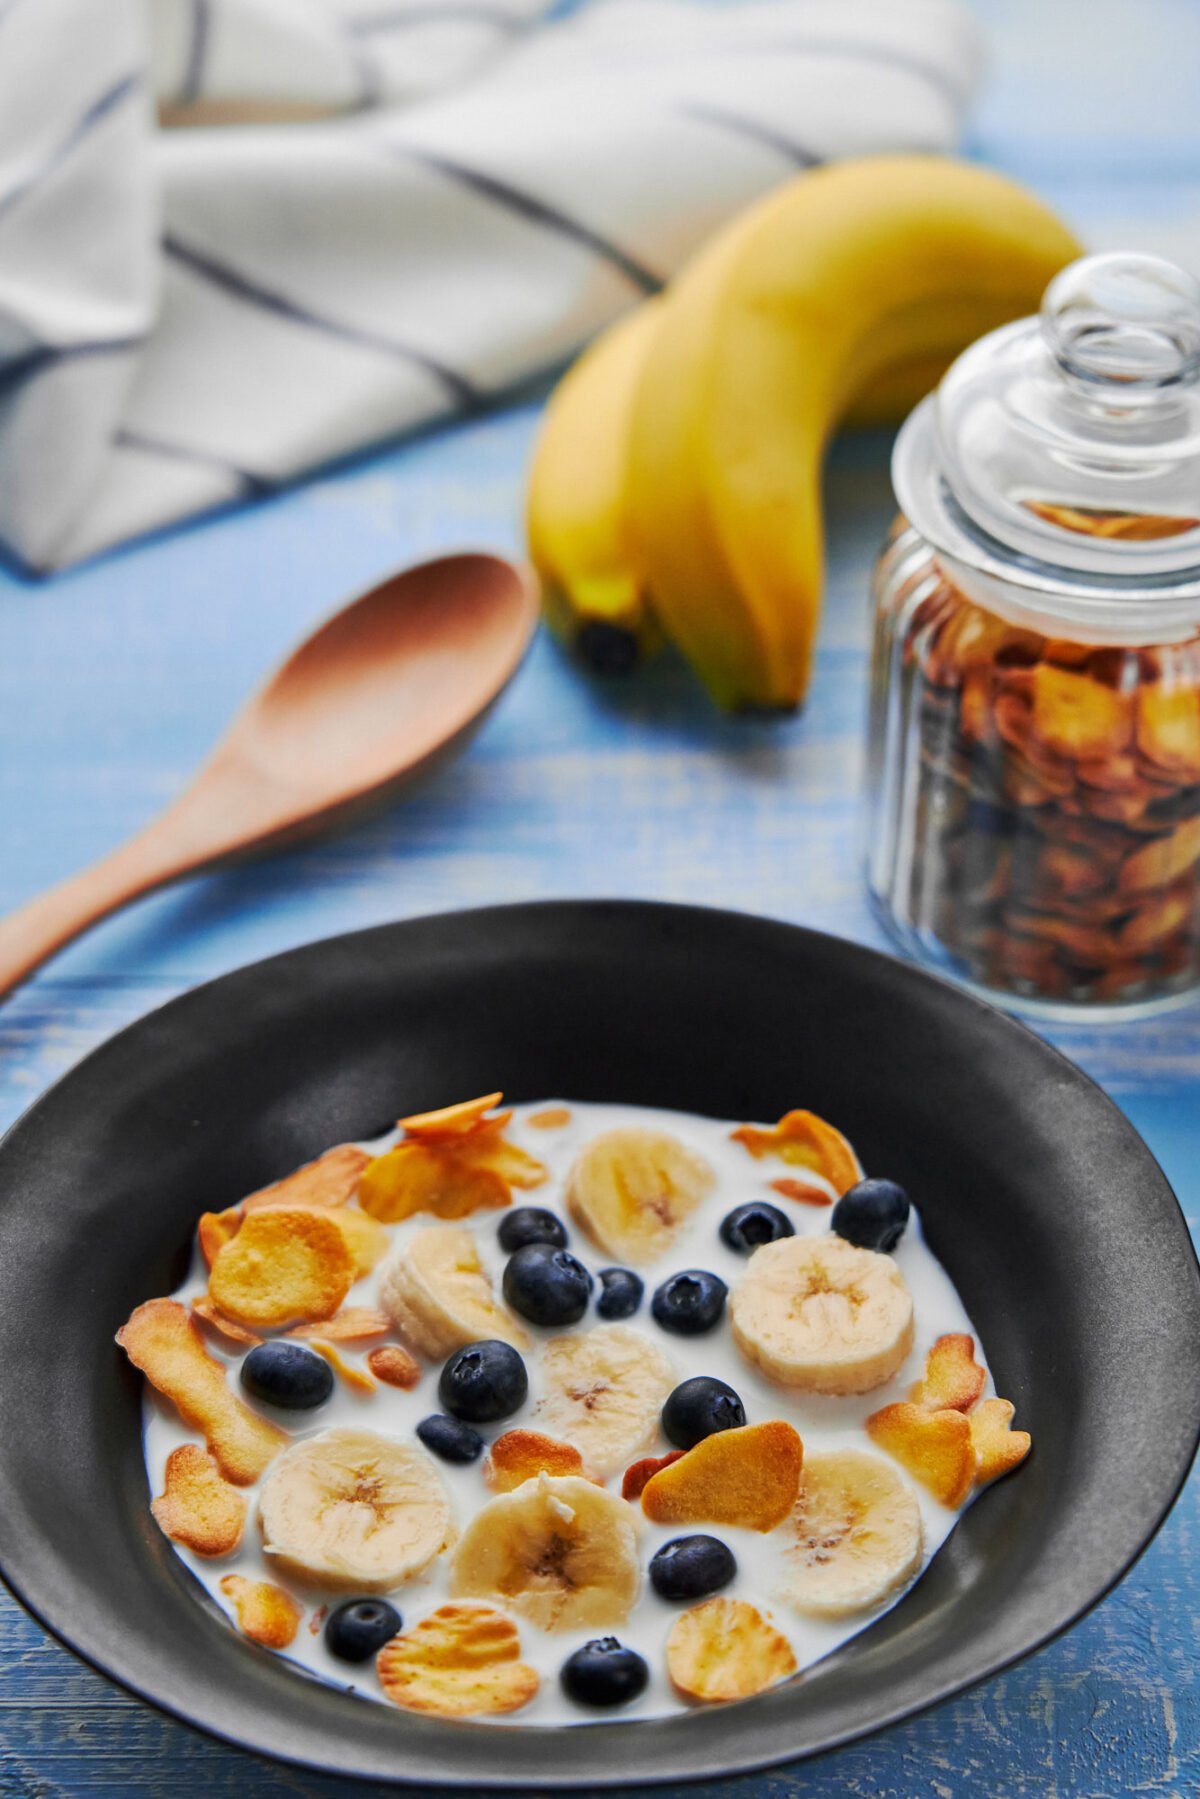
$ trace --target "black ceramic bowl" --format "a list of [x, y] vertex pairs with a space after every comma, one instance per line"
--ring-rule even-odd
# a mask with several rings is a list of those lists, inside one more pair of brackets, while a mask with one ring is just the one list
[[[238, 1745], [316, 1768], [382, 1779], [534, 1789], [714, 1777], [816, 1753], [888, 1724], [993, 1674], [1069, 1626], [1121, 1577], [1161, 1523], [1186, 1474], [1200, 1429], [1200, 1286], [1186, 1226], [1166, 1181], [1131, 1126], [1087, 1078], [1017, 1024], [915, 969], [834, 939], [743, 916], [637, 904], [589, 903], [506, 908], [420, 920], [305, 947], [226, 977], [161, 1009], [105, 1045], [45, 1096], [0, 1145], [0, 1564], [14, 1590], [49, 1628], [101, 1670], [171, 1713]], [[140, 1437], [141, 1383], [111, 1341], [135, 1303], [178, 1284], [199, 1212], [224, 1206], [337, 1141], [381, 1132], [398, 1116], [496, 1086], [514, 1100], [561, 1094], [769, 1120], [798, 1104], [830, 1117], [851, 1136], [866, 1164], [904, 1182], [982, 1335], [996, 1380], [1036, 1442], [1031, 1460], [972, 1507], [908, 1598], [826, 1662], [757, 1700], [653, 1724], [581, 1725], [570, 1732], [438, 1722], [363, 1702], [316, 1683], [241, 1639], [209, 1608], [150, 1516]]]

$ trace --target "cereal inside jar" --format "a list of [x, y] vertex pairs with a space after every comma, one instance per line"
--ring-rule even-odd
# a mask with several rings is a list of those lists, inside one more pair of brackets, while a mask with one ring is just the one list
[[1200, 437], [1200, 288], [1185, 274], [1151, 258], [1106, 256], [1075, 264], [1051, 285], [1041, 316], [988, 336], [964, 355], [900, 434], [893, 473], [904, 512], [879, 563], [872, 701], [869, 886], [884, 923], [913, 955], [1026, 1008], [1153, 1007], [1186, 993], [1200, 981]]

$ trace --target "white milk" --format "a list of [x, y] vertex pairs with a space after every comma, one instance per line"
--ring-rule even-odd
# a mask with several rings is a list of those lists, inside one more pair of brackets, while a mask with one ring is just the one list
[[[946, 1332], [976, 1334], [954, 1286], [925, 1243], [915, 1208], [894, 1255], [912, 1295], [915, 1312], [915, 1346], [892, 1382], [853, 1399], [810, 1395], [775, 1386], [741, 1357], [725, 1319], [709, 1334], [685, 1338], [660, 1330], [648, 1308], [654, 1288], [676, 1269], [707, 1268], [732, 1287], [748, 1263], [720, 1240], [717, 1227], [731, 1207], [753, 1199], [768, 1200], [785, 1212], [800, 1237], [827, 1233], [831, 1211], [779, 1198], [769, 1181], [795, 1172], [816, 1186], [820, 1180], [771, 1156], [759, 1162], [730, 1138], [731, 1122], [634, 1106], [547, 1100], [518, 1107], [506, 1135], [549, 1166], [550, 1179], [531, 1193], [514, 1193], [514, 1202], [560, 1211], [566, 1178], [578, 1148], [604, 1130], [633, 1124], [669, 1131], [706, 1159], [716, 1175], [713, 1189], [657, 1265], [637, 1270], [647, 1282], [643, 1306], [624, 1326], [641, 1331], [669, 1356], [681, 1380], [705, 1373], [732, 1385], [743, 1401], [748, 1424], [783, 1418], [795, 1426], [808, 1453], [848, 1447], [874, 1449], [862, 1428], [866, 1416], [889, 1402], [906, 1398], [932, 1343]], [[515, 1713], [480, 1720], [490, 1725], [555, 1725], [668, 1716], [693, 1708], [674, 1691], [665, 1671], [665, 1641], [672, 1622], [686, 1606], [660, 1600], [646, 1578], [640, 1598], [623, 1625], [610, 1631], [544, 1632], [517, 1616], [523, 1660], [538, 1669], [542, 1686], [531, 1704]], [[737, 1557], [738, 1576], [722, 1595], [750, 1601], [788, 1638], [802, 1671], [869, 1625], [896, 1600], [852, 1618], [826, 1621], [802, 1617], [775, 1599], [787, 1526], [767, 1534], [716, 1526], [658, 1526], [644, 1520], [642, 1569], [663, 1543], [696, 1530], [721, 1537]], [[176, 1550], [218, 1607], [232, 1618], [232, 1607], [218, 1583], [229, 1572], [272, 1581], [291, 1592], [305, 1613], [293, 1644], [281, 1654], [312, 1676], [386, 1704], [372, 1661], [352, 1666], [327, 1653], [316, 1614], [353, 1595], [320, 1591], [284, 1578], [262, 1552], [253, 1489], [247, 1489], [250, 1506], [242, 1548], [215, 1562]], [[411, 1393], [380, 1384], [373, 1395], [358, 1395], [339, 1378], [329, 1402], [307, 1414], [255, 1406], [299, 1439], [335, 1426], [358, 1425], [410, 1442], [419, 1421], [440, 1409], [436, 1391], [440, 1366], [429, 1365]], [[611, 1711], [585, 1710], [565, 1698], [557, 1675], [568, 1654], [591, 1637], [612, 1634], [641, 1653], [652, 1670], [648, 1688], [635, 1703]], [[161, 1493], [167, 1455], [194, 1436], [146, 1384], [145, 1451], [151, 1493]], [[444, 1553], [424, 1575], [388, 1596], [410, 1628], [447, 1598], [450, 1553]], [[438, 1461], [460, 1533], [480, 1506], [493, 1497], [482, 1477], [480, 1461], [465, 1467]], [[537, 1426], [536, 1407], [541, 1392], [540, 1343], [564, 1331], [527, 1326], [536, 1343], [526, 1357], [530, 1395], [519, 1412], [483, 1432], [490, 1439], [520, 1425]], [[498, 1297], [506, 1257], [496, 1238], [502, 1210], [467, 1218]], [[910, 1481], [921, 1509], [927, 1563], [953, 1529], [958, 1516]], [[612, 1260], [594, 1249], [581, 1230], [565, 1219], [572, 1249], [594, 1273]], [[197, 1248], [189, 1276], [174, 1296], [185, 1303], [207, 1289], [207, 1270]], [[375, 1305], [379, 1269], [352, 1288], [345, 1305]], [[569, 1109], [569, 1123], [550, 1130], [530, 1126], [529, 1117], [553, 1106]], [[210, 1335], [212, 1352], [230, 1365], [230, 1385], [246, 1398], [237, 1380], [238, 1353]], [[435, 1220], [423, 1215], [388, 1228], [394, 1244]], [[367, 1345], [340, 1345], [342, 1352], [363, 1367]], [[662, 1436], [639, 1454], [663, 1455], [673, 1446]], [[575, 1330], [602, 1322], [591, 1309]], [[392, 1136], [362, 1147], [378, 1152], [396, 1139]], [[607, 1484], [619, 1492], [620, 1475]]]

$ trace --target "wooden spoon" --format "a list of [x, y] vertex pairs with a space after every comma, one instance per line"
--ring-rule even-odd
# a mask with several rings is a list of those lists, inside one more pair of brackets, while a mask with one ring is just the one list
[[37, 897], [0, 923], [0, 996], [17, 985], [67, 942], [132, 899], [192, 872], [321, 831], [370, 802], [380, 802], [464, 741], [513, 676], [531, 639], [539, 606], [533, 572], [490, 555], [461, 553], [394, 575], [338, 611], [300, 645], [237, 716], [209, 760], [174, 802], [139, 833], [98, 862]]

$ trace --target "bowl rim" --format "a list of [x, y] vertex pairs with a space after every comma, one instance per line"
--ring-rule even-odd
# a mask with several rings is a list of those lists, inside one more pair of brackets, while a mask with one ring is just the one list
[[[652, 927], [672, 921], [702, 929], [738, 927], [805, 943], [811, 952], [830, 950], [862, 968], [868, 980], [881, 977], [917, 994], [939, 989], [952, 1009], [1038, 1054], [1115, 1118], [1130, 1144], [1156, 1172], [1179, 1225], [1200, 1321], [1200, 1261], [1177, 1196], [1143, 1137], [1096, 1080], [1028, 1026], [939, 974], [849, 938], [750, 911], [642, 899], [574, 898], [523, 901], [425, 914], [312, 940], [226, 971], [160, 1003], [106, 1038], [43, 1090], [0, 1137], [0, 1177], [13, 1146], [61, 1093], [102, 1058], [165, 1023], [175, 1026], [214, 1001], [222, 1005], [236, 988], [340, 952], [369, 953], [372, 944], [424, 930], [476, 929], [530, 918], [619, 919]], [[1011, 1650], [993, 1653], [961, 1675], [928, 1684], [919, 1697], [904, 1696], [808, 1747], [724, 1750], [709, 1766], [677, 1770], [628, 1768], [622, 1758], [586, 1774], [586, 1787], [597, 1790], [633, 1786], [684, 1786], [816, 1760], [917, 1716], [992, 1679], [1055, 1642], [1111, 1594], [1149, 1548], [1180, 1496], [1200, 1448], [1200, 1395], [1196, 1396], [1188, 1446], [1134, 1547], [1100, 1586], [1052, 1624]], [[541, 1791], [580, 1790], [577, 1775], [557, 1769], [490, 1769], [484, 1775], [425, 1767], [410, 1775], [375, 1766], [354, 1766], [258, 1740], [151, 1686], [114, 1666], [101, 1647], [76, 1641], [68, 1618], [44, 1599], [14, 1570], [6, 1520], [0, 1508], [0, 1578], [24, 1608], [54, 1640], [121, 1690], [200, 1734], [247, 1754], [345, 1780], [446, 1790]], [[627, 1733], [649, 1720], [570, 1725], [571, 1740], [628, 1742]], [[561, 1742], [559, 1730], [529, 1727], [550, 1745]], [[744, 1712], [744, 1704], [700, 1714], [732, 1718]], [[480, 1742], [492, 1746], [501, 1733], [491, 1728]], [[449, 1725], [462, 1737], [461, 1721]]]

